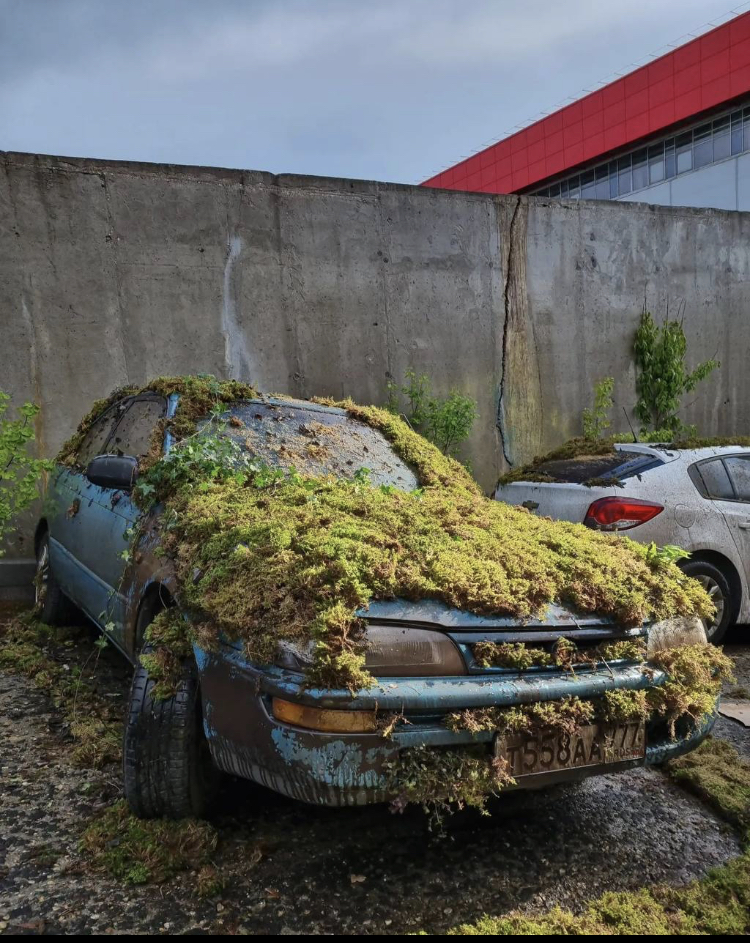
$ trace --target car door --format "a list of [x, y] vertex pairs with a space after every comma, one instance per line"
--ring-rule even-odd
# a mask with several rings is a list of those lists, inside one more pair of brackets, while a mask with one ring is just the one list
[[[69, 511], [68, 542], [74, 547], [75, 561], [80, 574], [77, 584], [78, 595], [70, 595], [86, 613], [102, 627], [110, 624], [114, 641], [124, 645], [124, 630], [128, 601], [122, 587], [132, 532], [140, 513], [129, 492], [97, 486], [86, 479], [84, 473], [78, 472], [77, 479], [79, 505], [75, 514]], [[105, 441], [100, 437], [95, 438], [88, 449], [80, 451], [78, 463], [82, 469], [94, 456], [91, 452], [104, 449], [96, 454], [119, 454], [142, 458], [153, 446], [153, 435], [166, 412], [166, 399], [154, 394], [145, 394], [124, 401]]]
[[45, 501], [45, 515], [48, 521], [50, 541], [50, 563], [63, 592], [87, 614], [94, 615], [100, 612], [105, 596], [95, 574], [86, 563], [91, 557], [90, 549], [95, 519], [100, 512], [99, 489], [85, 478], [86, 467], [93, 458], [105, 452], [116, 425], [127, 407], [129, 401], [119, 401], [95, 421], [79, 446], [74, 464], [70, 466], [58, 466], [50, 481]]
[[[741, 453], [732, 455], [723, 455], [721, 459], [731, 490], [732, 495], [729, 499], [728, 489], [724, 500], [717, 501], [727, 522], [736, 546], [745, 568], [746, 576], [750, 580], [750, 455]], [[699, 467], [705, 481], [708, 466], [713, 474], [716, 467], [712, 462], [704, 462]]]

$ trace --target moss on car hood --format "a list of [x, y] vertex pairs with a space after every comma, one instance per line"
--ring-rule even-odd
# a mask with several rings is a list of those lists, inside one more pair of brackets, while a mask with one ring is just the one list
[[[161, 521], [163, 547], [175, 559], [181, 607], [190, 610], [204, 647], [221, 634], [243, 643], [248, 657], [264, 664], [273, 659], [279, 641], [315, 642], [312, 680], [328, 686], [359, 688], [373, 681], [364, 670], [363, 624], [356, 614], [374, 599], [436, 599], [474, 613], [529, 618], [542, 613], [549, 602], [562, 602], [581, 612], [610, 616], [627, 626], [680, 615], [709, 615], [713, 608], [702, 588], [672, 564], [647, 559], [646, 547], [573, 524], [548, 520], [486, 498], [463, 466], [444, 455], [391, 412], [348, 402], [334, 404], [383, 433], [399, 456], [413, 468], [422, 486], [412, 493], [371, 485], [363, 475], [350, 480], [265, 470], [252, 465], [239, 468], [196, 459], [196, 420], [233, 401], [251, 398], [256, 391], [242, 384], [199, 377], [157, 379], [141, 389], [181, 396], [171, 427], [179, 442], [168, 459], [144, 461], [136, 496], [144, 506], [158, 500], [166, 505]], [[60, 456], [70, 462], [76, 446], [95, 417], [93, 411]], [[98, 412], [114, 401], [119, 392], [98, 405]], [[173, 626], [167, 634], [174, 647]]]

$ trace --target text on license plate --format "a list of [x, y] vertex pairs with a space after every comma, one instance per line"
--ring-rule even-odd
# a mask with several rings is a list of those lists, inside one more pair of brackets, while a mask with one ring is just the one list
[[508, 772], [515, 778], [524, 775], [608, 764], [615, 764], [643, 758], [645, 754], [645, 727], [643, 723], [603, 724], [585, 726], [571, 734], [554, 731], [543, 731], [535, 735], [513, 734], [497, 737], [495, 743], [495, 755], [504, 758], [508, 764]]

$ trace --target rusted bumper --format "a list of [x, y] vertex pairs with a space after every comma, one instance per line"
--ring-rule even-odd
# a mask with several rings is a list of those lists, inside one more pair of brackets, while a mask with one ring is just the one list
[[[402, 749], [418, 746], [458, 748], [483, 742], [491, 749], [492, 733], [450, 732], [442, 721], [447, 713], [471, 708], [513, 705], [571, 697], [594, 698], [614, 689], [644, 689], [662, 684], [667, 677], [659, 671], [645, 673], [635, 666], [577, 673], [547, 673], [530, 678], [473, 676], [453, 679], [389, 679], [353, 696], [350, 692], [304, 688], [301, 675], [278, 668], [259, 668], [247, 662], [236, 650], [227, 648], [216, 654], [194, 650], [201, 680], [205, 729], [214, 761], [223, 771], [251, 780], [290, 797], [315, 804], [332, 806], [359, 805], [389, 800], [388, 768]], [[281, 722], [272, 716], [271, 701], [275, 697], [319, 708], [369, 710], [403, 713], [410, 722], [387, 739], [379, 733], [333, 734], [301, 729]], [[662, 724], [653, 724], [648, 728], [645, 765], [659, 764], [696, 747], [710, 732], [714, 717], [698, 728], [691, 725], [681, 728], [673, 741]], [[559, 775], [556, 780], [581, 778], [603, 769], [589, 768]], [[644, 765], [639, 760], [627, 766]]]

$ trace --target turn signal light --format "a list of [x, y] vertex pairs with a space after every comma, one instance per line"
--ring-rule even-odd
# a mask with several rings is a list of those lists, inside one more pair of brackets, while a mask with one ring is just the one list
[[634, 498], [606, 497], [593, 502], [590, 506], [584, 520], [585, 525], [594, 529], [605, 531], [615, 531], [632, 529], [654, 518], [664, 510], [663, 505]]
[[377, 727], [375, 711], [336, 710], [314, 708], [277, 698], [273, 698], [272, 705], [273, 714], [276, 719], [290, 725], [323, 732], [340, 733], [363, 733], [376, 731]]

